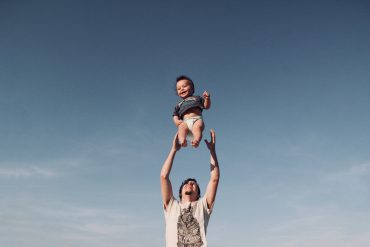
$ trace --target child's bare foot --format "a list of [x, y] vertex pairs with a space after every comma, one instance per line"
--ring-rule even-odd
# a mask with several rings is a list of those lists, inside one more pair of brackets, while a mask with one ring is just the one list
[[180, 143], [181, 147], [187, 147], [187, 140], [185, 139], [183, 140], [179, 140], [179, 145]]
[[195, 149], [196, 148], [199, 146], [199, 141], [197, 140], [192, 140], [192, 145]]

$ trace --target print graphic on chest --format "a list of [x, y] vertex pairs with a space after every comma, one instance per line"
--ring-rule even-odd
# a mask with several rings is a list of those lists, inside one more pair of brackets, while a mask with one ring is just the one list
[[189, 207], [182, 209], [179, 216], [177, 225], [178, 235], [178, 241], [177, 246], [180, 247], [199, 247], [203, 245], [202, 238], [201, 240], [200, 228], [199, 223], [196, 218], [193, 217], [193, 206], [192, 208], [190, 204]]

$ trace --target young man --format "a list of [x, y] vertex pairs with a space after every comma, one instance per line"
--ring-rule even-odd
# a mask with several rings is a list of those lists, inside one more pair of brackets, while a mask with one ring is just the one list
[[211, 214], [217, 191], [220, 174], [215, 148], [216, 137], [215, 132], [212, 130], [210, 131], [211, 141], [204, 140], [210, 152], [210, 179], [204, 196], [201, 198], [198, 182], [194, 179], [188, 179], [183, 182], [179, 191], [179, 201], [174, 198], [172, 187], [169, 177], [175, 156], [177, 152], [182, 147], [179, 143], [177, 133], [174, 138], [171, 149], [168, 156], [163, 165], [160, 176], [161, 180], [161, 187], [163, 204], [166, 223], [166, 247], [207, 247], [206, 232], [209, 219]]

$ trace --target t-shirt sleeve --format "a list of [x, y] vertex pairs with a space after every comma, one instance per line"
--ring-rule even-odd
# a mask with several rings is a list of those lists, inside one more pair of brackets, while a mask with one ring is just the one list
[[204, 100], [205, 102], [204, 97], [200, 96], [198, 97], [201, 99], [199, 99], [203, 109], [204, 106]]
[[202, 198], [201, 200], [204, 211], [204, 212], [208, 214], [208, 216], [211, 215], [213, 207], [213, 204], [211, 208], [208, 208], [207, 201], [206, 202], [206, 197], [202, 197]]
[[171, 116], [175, 116], [180, 117], [179, 112], [179, 107], [177, 104], [174, 108], [173, 115]]
[[175, 203], [175, 199], [176, 198], [172, 197], [169, 202], [166, 208], [163, 204], [163, 206], [164, 214], [166, 218], [167, 218], [171, 211]]
[[171, 208], [174, 201], [175, 200], [173, 196], [172, 196], [168, 204], [166, 205], [168, 206], [163, 205], [163, 210], [165, 211], [169, 211], [170, 207]]

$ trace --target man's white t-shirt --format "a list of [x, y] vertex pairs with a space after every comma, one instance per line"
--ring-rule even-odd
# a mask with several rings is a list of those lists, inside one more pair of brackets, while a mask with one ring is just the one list
[[166, 224], [166, 247], [207, 247], [206, 235], [206, 231], [208, 223], [212, 210], [208, 208], [206, 200], [204, 197], [196, 201], [192, 202], [182, 203], [177, 201], [173, 196], [164, 211], [165, 218]]

